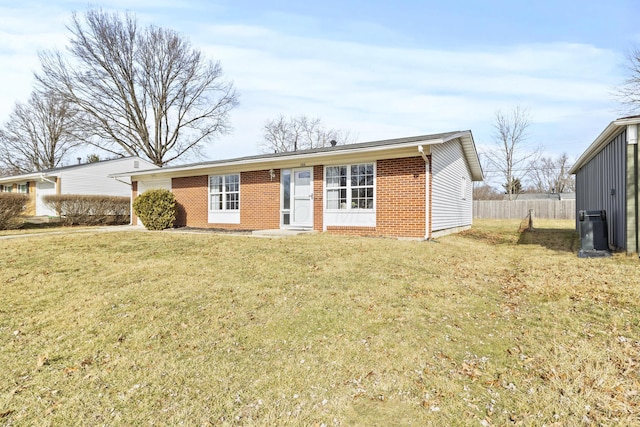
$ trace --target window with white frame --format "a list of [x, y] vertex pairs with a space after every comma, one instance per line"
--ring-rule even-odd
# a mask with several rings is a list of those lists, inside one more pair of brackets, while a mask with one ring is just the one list
[[232, 174], [228, 175], [217, 175], [209, 177], [209, 209], [212, 211], [235, 211], [239, 210], [239, 205], [240, 193], [239, 195], [240, 178], [239, 174]]
[[367, 209], [372, 210], [374, 207], [374, 167], [373, 163], [358, 164], [339, 166], [330, 166], [326, 167], [326, 191], [327, 209]]
[[17, 188], [17, 192], [27, 194], [28, 192], [28, 184], [18, 184]]
[[467, 185], [467, 181], [465, 177], [462, 177], [461, 182], [461, 198], [462, 200], [466, 200]]

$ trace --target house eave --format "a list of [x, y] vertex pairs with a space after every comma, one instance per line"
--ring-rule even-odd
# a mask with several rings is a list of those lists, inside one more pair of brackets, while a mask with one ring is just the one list
[[272, 155], [263, 155], [234, 159], [214, 161], [196, 164], [141, 171], [135, 171], [110, 175], [110, 177], [130, 177], [133, 181], [143, 177], [159, 178], [166, 177], [179, 177], [192, 176], [196, 174], [223, 173], [227, 171], [248, 171], [252, 170], [289, 168], [352, 161], [372, 161], [376, 159], [410, 157], [420, 155], [416, 148], [421, 145], [427, 148], [432, 145], [441, 144], [459, 138], [470, 166], [474, 180], [483, 180], [483, 174], [470, 130], [440, 134], [435, 138], [428, 135], [391, 140], [385, 141], [376, 141], [369, 143], [353, 144], [353, 146], [342, 146], [334, 150], [330, 149], [318, 151], [300, 152]]
[[587, 149], [583, 153], [569, 170], [569, 174], [575, 174], [598, 154], [611, 140], [614, 137], [625, 129], [627, 125], [640, 124], [640, 116], [634, 116], [617, 119], [613, 121], [607, 126]]
[[43, 180], [43, 178], [49, 178], [51, 177], [56, 178], [59, 174], [49, 174], [40, 172], [31, 173], [20, 175], [16, 175], [4, 177], [0, 177], [0, 184], [7, 183], [16, 183], [26, 181]]

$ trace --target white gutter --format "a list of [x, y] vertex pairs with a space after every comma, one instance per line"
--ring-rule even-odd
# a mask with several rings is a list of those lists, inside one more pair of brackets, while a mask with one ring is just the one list
[[132, 183], [131, 182], [127, 182], [122, 180], [117, 177], [113, 176], [109, 176], [113, 179], [117, 181], [127, 185], [131, 187], [132, 187]]
[[46, 177], [45, 176], [45, 175], [41, 173], [39, 177], [41, 181], [52, 183], [52, 184], [57, 185], [57, 182], [50, 179]]

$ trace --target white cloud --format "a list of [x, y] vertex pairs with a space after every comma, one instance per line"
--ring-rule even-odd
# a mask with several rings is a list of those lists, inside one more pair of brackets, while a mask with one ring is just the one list
[[[240, 106], [232, 112], [233, 134], [221, 137], [207, 152], [212, 159], [256, 154], [264, 121], [279, 114], [304, 114], [321, 117], [327, 126], [352, 130], [362, 141], [452, 130], [471, 129], [479, 145], [491, 142], [491, 126], [496, 108], [508, 109], [517, 104], [529, 107], [534, 119], [532, 140], [545, 145], [555, 138], [554, 147], [566, 141], [571, 151], [580, 153], [615, 115], [610, 89], [619, 81], [620, 54], [585, 44], [559, 43], [501, 46], [472, 50], [449, 50], [383, 45], [324, 39], [320, 36], [300, 37], [257, 25], [207, 25], [193, 21], [186, 25], [183, 17], [172, 24], [155, 23], [173, 27], [190, 38], [194, 47], [221, 61], [226, 76], [234, 82], [240, 93]], [[0, 34], [0, 55], [3, 65], [0, 76], [7, 85], [0, 95], [0, 120], [4, 121], [16, 100], [26, 100], [32, 85], [32, 73], [38, 68], [37, 51], [66, 45], [68, 35], [65, 28], [71, 11], [44, 7], [26, 13], [18, 8], [0, 8], [0, 13], [5, 21]], [[145, 21], [155, 15], [151, 2], [141, 1], [126, 4], [117, 0], [105, 2], [108, 7], [143, 10]], [[353, 24], [366, 31], [366, 22]]]

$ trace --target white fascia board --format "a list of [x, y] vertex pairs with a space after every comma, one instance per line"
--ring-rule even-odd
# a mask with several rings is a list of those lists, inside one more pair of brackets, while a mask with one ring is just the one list
[[36, 173], [31, 173], [27, 174], [10, 176], [4, 177], [0, 177], [0, 183], [15, 183], [25, 181], [35, 180], [39, 180], [43, 177], [57, 177], [57, 174], [47, 174], [39, 172], [34, 172]]

